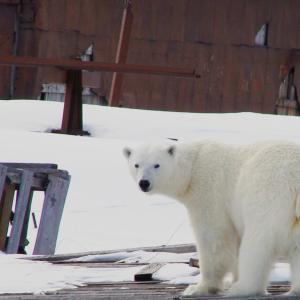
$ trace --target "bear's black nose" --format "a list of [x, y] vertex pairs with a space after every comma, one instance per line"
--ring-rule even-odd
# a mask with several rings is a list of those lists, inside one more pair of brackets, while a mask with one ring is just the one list
[[140, 180], [139, 183], [139, 185], [142, 191], [146, 192], [149, 191], [150, 183], [148, 180]]

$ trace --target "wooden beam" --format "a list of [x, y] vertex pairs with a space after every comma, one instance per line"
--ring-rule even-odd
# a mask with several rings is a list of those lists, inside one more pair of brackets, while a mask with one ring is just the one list
[[10, 254], [18, 253], [18, 251], [21, 239], [23, 229], [25, 222], [27, 209], [31, 195], [31, 188], [33, 180], [34, 173], [30, 170], [24, 170], [22, 176], [22, 180], [18, 194], [14, 218], [10, 235], [6, 251], [9, 255]]
[[[131, 9], [131, 2], [127, 1], [124, 8], [118, 45], [116, 59], [116, 64], [122, 63], [126, 63], [129, 46], [130, 37], [133, 19], [133, 15]], [[123, 74], [115, 72], [113, 75], [109, 99], [109, 106], [119, 106], [123, 80]]]
[[82, 132], [82, 74], [81, 70], [67, 70], [66, 89], [64, 104], [63, 118], [62, 121], [61, 133], [70, 134], [74, 132]]
[[200, 77], [194, 69], [178, 68], [158, 66], [141, 65], [135, 64], [113, 63], [91, 62], [77, 60], [63, 59], [39, 58], [35, 57], [23, 56], [6, 56], [0, 55], [0, 65], [13, 65], [25, 67], [53, 67], [62, 68], [68, 70], [77, 70], [100, 71], [110, 72], [127, 73], [145, 74], [158, 75], [168, 76], [183, 77]]
[[16, 186], [13, 184], [6, 184], [5, 189], [4, 187], [2, 198], [1, 200], [2, 204], [0, 208], [0, 249], [1, 251], [5, 251], [6, 247], [6, 242], [10, 219], [11, 218], [11, 214], [13, 202]]
[[134, 280], [137, 281], [149, 281], [153, 280], [153, 275], [161, 268], [166, 264], [164, 263], [151, 263], [143, 268], [137, 273], [134, 276]]
[[34, 255], [45, 255], [54, 254], [56, 245], [58, 232], [61, 219], [70, 181], [70, 175], [68, 179], [66, 179], [49, 175], [49, 184], [47, 188], [44, 202], [42, 210], [41, 220], [40, 222], [35, 245], [33, 252]]
[[89, 255], [99, 255], [115, 253], [120, 252], [128, 252], [141, 251], [160, 252], [183, 253], [187, 253], [196, 252], [196, 246], [193, 244], [184, 244], [180, 245], [177, 245], [149, 247], [127, 248], [102, 251], [94, 251], [78, 253], [66, 254], [59, 254], [50, 256], [46, 255], [48, 256], [29, 257], [29, 259], [34, 260], [46, 261], [57, 262], [65, 261], [65, 260], [77, 258]]

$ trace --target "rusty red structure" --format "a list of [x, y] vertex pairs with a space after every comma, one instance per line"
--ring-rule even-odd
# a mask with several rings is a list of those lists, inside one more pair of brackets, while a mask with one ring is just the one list
[[[122, 87], [119, 91], [119, 104], [125, 107], [179, 111], [202, 112], [231, 112], [248, 111], [268, 113], [274, 113], [282, 76], [293, 69], [293, 78], [296, 89], [300, 87], [299, 65], [300, 37], [298, 12], [300, 8], [300, 1], [263, 0], [259, 1], [247, 0], [224, 0], [220, 1], [208, 0], [146, 0], [138, 1], [132, 0], [130, 10], [133, 16], [131, 31], [128, 41], [126, 64], [194, 69], [201, 75], [201, 79], [145, 74], [129, 73], [123, 76]], [[97, 62], [116, 63], [122, 20], [124, 13], [124, 0], [0, 0], [0, 55], [12, 55], [27, 56], [48, 59], [74, 59], [82, 54], [90, 44], [94, 45], [93, 61]], [[66, 76], [65, 70], [58, 68], [24, 68], [5, 66], [0, 68], [0, 95], [1, 99], [18, 98], [38, 98], [43, 83], [65, 82]], [[113, 80], [118, 75], [101, 71], [98, 89], [101, 96], [109, 99]], [[264, 43], [260, 45], [256, 43], [257, 34], [265, 23], [267, 30]]]

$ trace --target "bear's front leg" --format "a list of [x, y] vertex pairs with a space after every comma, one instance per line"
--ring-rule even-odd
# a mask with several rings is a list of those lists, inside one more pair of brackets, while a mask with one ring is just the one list
[[183, 293], [184, 296], [190, 296], [213, 295], [217, 294], [222, 291], [223, 287], [223, 279], [226, 272], [226, 268], [224, 266], [221, 261], [219, 261], [217, 257], [213, 257], [205, 255], [205, 251], [202, 250], [200, 260], [200, 269], [202, 280], [198, 284], [190, 285], [186, 289]]

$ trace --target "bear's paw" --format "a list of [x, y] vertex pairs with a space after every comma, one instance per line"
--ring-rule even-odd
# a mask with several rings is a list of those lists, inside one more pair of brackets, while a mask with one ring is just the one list
[[215, 287], [210, 287], [201, 283], [199, 284], [193, 285], [189, 285], [185, 290], [183, 293], [183, 296], [196, 296], [213, 295], [218, 294], [220, 291], [220, 289]]

